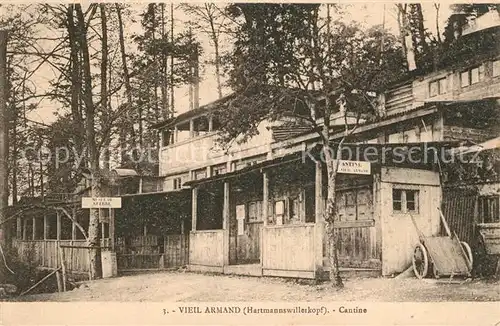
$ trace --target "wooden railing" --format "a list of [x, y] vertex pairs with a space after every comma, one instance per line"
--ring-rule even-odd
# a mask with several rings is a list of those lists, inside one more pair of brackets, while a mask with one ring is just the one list
[[264, 270], [291, 271], [301, 271], [314, 273], [315, 269], [315, 224], [307, 224], [305, 225], [295, 225], [263, 227], [263, 260], [262, 265]]
[[210, 230], [208, 231], [190, 231], [189, 265], [194, 265], [211, 266], [222, 267], [224, 263], [224, 230]]

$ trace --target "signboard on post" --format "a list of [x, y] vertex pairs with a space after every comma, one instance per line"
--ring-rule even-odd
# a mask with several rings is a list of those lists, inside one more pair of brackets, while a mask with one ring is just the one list
[[370, 175], [371, 173], [371, 167], [370, 162], [341, 160], [340, 159], [338, 169], [338, 173], [351, 174], [357, 174]]
[[121, 208], [121, 197], [83, 197], [82, 200], [82, 208]]

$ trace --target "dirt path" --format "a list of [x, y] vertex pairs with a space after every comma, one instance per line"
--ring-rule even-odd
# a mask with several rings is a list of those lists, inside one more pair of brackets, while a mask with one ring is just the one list
[[85, 286], [66, 293], [43, 294], [27, 296], [16, 299], [20, 301], [145, 301], [155, 302], [190, 301], [210, 302], [219, 301], [363, 301], [500, 301], [500, 281], [475, 281], [447, 284], [433, 280], [418, 280], [414, 278], [398, 279], [385, 279], [381, 278], [363, 279], [347, 279], [345, 289], [337, 290], [327, 283], [318, 285], [304, 284], [305, 282], [275, 278], [260, 278], [214, 275], [207, 275], [178, 272], [164, 272], [129, 276], [100, 280], [89, 283]]

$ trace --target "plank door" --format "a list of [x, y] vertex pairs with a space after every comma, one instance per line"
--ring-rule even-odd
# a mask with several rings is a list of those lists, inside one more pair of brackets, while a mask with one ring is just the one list
[[380, 248], [377, 247], [375, 222], [373, 216], [373, 192], [370, 186], [353, 189], [349, 189], [338, 191], [336, 201], [338, 216], [338, 220], [335, 224], [335, 228], [336, 238], [338, 242], [339, 260], [340, 266], [346, 268], [380, 268], [381, 263], [380, 258]]
[[236, 220], [237, 224], [236, 249], [236, 261], [238, 264], [253, 263], [260, 263], [260, 235], [262, 224], [261, 211], [262, 213], [262, 201], [255, 201], [240, 205], [237, 205]]

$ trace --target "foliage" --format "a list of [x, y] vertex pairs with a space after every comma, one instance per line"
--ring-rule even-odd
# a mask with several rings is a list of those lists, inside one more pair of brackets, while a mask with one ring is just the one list
[[[267, 119], [274, 121], [287, 116], [292, 116], [311, 126], [311, 130], [317, 129], [316, 119], [322, 118], [324, 103], [320, 96], [341, 89], [349, 104], [349, 109], [359, 112], [373, 111], [374, 102], [371, 92], [383, 88], [386, 82], [404, 74], [404, 60], [395, 37], [377, 26], [365, 31], [355, 24], [348, 24], [319, 17], [320, 5], [260, 4], [235, 4], [227, 8], [234, 17], [244, 20], [236, 38], [230, 62], [230, 83], [236, 94], [220, 111], [223, 130], [223, 141], [228, 142], [240, 135], [247, 136], [255, 135], [260, 121]], [[332, 104], [338, 98], [338, 94], [331, 99]]]
[[170, 197], [167, 200], [163, 195], [151, 196], [141, 196], [128, 198], [124, 198], [121, 209], [117, 211], [117, 215], [115, 221], [117, 235], [128, 235], [135, 233], [138, 235], [142, 234], [143, 226], [147, 225], [149, 235], [152, 234], [162, 235], [174, 233], [179, 231], [180, 223], [189, 215], [190, 203], [190, 199], [186, 199], [186, 196]]

